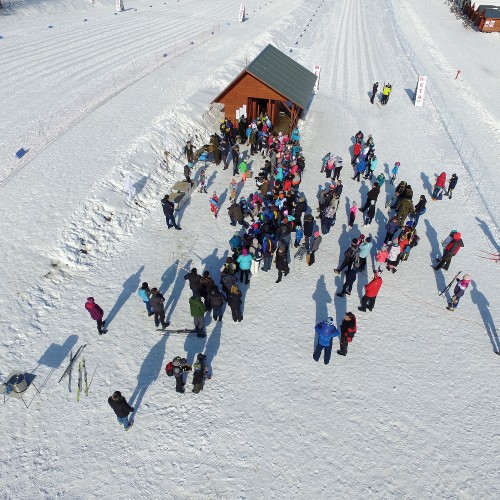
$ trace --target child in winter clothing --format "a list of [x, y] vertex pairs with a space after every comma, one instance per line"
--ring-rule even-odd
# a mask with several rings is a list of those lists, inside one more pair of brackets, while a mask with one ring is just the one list
[[295, 231], [295, 240], [294, 247], [296, 248], [300, 246], [300, 243], [304, 234], [301, 226], [296, 226]]
[[458, 305], [461, 298], [464, 294], [472, 279], [469, 274], [465, 274], [462, 279], [457, 278], [457, 284], [454, 289], [453, 295], [448, 305], [447, 309], [453, 312]]
[[207, 170], [203, 169], [200, 174], [200, 179], [199, 177], [200, 184], [200, 188], [199, 186], [198, 192], [203, 193], [207, 193], [206, 178], [206, 171]]
[[400, 166], [400, 162], [395, 162], [395, 164], [392, 170], [391, 171], [391, 184], [394, 184], [394, 182], [398, 174]]
[[107, 331], [104, 327], [105, 322], [103, 319], [103, 310], [98, 306], [93, 297], [88, 297], [85, 306], [86, 310], [90, 313], [91, 318], [96, 321], [99, 334], [100, 335], [107, 333]]
[[399, 242], [396, 238], [392, 243], [389, 243], [390, 247], [389, 249], [389, 253], [387, 261], [387, 265], [386, 269], [391, 271], [393, 274], [397, 271], [396, 267], [398, 264], [399, 259], [399, 255], [401, 251], [399, 244]]
[[389, 254], [389, 252], [386, 244], [383, 244], [381, 248], [377, 253], [375, 259], [378, 264], [376, 268], [374, 268], [374, 272], [376, 271], [380, 273], [382, 273], [382, 268], [387, 261]]
[[236, 201], [237, 195], [237, 183], [233, 176], [230, 185], [229, 183], [230, 201], [232, 202]]
[[358, 210], [357, 203], [353, 201], [350, 209], [349, 216], [349, 225], [348, 223], [349, 229], [352, 229], [357, 213]]
[[216, 192], [214, 191], [212, 196], [209, 201], [210, 205], [211, 212], [213, 213], [216, 218], [217, 218], [218, 208], [218, 203], [219, 199]]
[[449, 198], [450, 200], [452, 197], [452, 193], [456, 186], [458, 181], [458, 176], [454, 173], [448, 182], [448, 190], [446, 194]]
[[248, 168], [245, 160], [242, 160], [238, 166], [239, 172], [242, 176], [242, 181], [245, 182], [246, 180], [247, 172]]
[[146, 306], [147, 311], [148, 315], [149, 316], [153, 315], [153, 311], [149, 300], [150, 296], [151, 293], [147, 282], [143, 282], [141, 288], [139, 288], [137, 293], [138, 295], [143, 301]]
[[327, 164], [329, 159], [330, 159], [331, 153], [332, 152], [328, 152], [322, 159], [322, 166], [320, 172], [320, 173], [324, 173]]

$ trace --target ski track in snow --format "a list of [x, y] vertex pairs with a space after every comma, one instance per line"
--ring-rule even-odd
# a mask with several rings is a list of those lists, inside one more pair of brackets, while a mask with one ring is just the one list
[[[318, 187], [326, 182], [318, 167], [326, 150], [344, 157], [345, 210], [353, 199], [360, 203], [368, 187], [349, 180], [349, 138], [359, 129], [374, 135], [380, 168], [390, 168], [395, 160], [402, 161], [402, 176], [413, 184], [415, 196], [427, 190], [437, 172], [436, 151], [464, 180], [466, 173], [432, 106], [417, 115], [402, 89], [414, 73], [396, 41], [381, 0], [368, 7], [360, 0], [336, 0], [317, 9], [316, 4], [272, 2], [262, 14], [247, 9], [249, 19], [239, 29], [187, 54], [124, 91], [56, 142], [3, 189], [4, 210], [17, 198], [19, 205], [17, 228], [6, 218], [2, 253], [8, 262], [0, 305], [2, 312], [2, 378], [15, 366], [34, 369], [43, 388], [27, 410], [14, 400], [2, 408], [9, 426], [1, 445], [0, 486], [6, 498], [118, 498], [117, 488], [133, 498], [456, 498], [495, 498], [500, 482], [496, 465], [498, 402], [495, 373], [499, 363], [483, 325], [487, 312], [498, 318], [499, 304], [494, 292], [496, 264], [476, 258], [478, 250], [492, 244], [488, 232], [478, 196], [460, 183], [452, 199], [432, 204], [419, 224], [420, 243], [394, 276], [383, 273], [384, 284], [373, 313], [358, 313], [358, 332], [345, 359], [333, 354], [329, 367], [311, 360], [314, 341], [313, 325], [331, 313], [339, 323], [345, 310], [355, 310], [367, 278], [360, 276], [349, 299], [334, 296], [343, 280], [330, 272], [354, 233], [346, 232], [344, 208], [339, 208], [339, 221], [324, 238], [315, 266], [294, 260], [283, 287], [275, 286], [276, 271], [256, 274], [244, 291], [244, 322], [235, 326], [227, 310], [222, 324], [209, 323], [207, 339], [157, 335], [135, 292], [143, 279], [159, 286], [167, 300], [167, 315], [177, 327], [191, 326], [182, 269], [195, 265], [217, 276], [234, 228], [228, 224], [225, 199], [216, 220], [209, 212], [208, 197], [195, 192], [181, 214], [182, 232], [166, 231], [159, 201], [182, 172], [182, 148], [188, 136], [200, 147], [221, 119], [217, 107], [209, 108], [210, 100], [238, 74], [246, 57], [252, 59], [270, 41], [307, 67], [322, 63], [320, 88], [300, 128], [307, 164], [302, 187], [313, 209]], [[84, 343], [89, 377], [95, 372], [89, 397], [75, 402], [76, 373], [71, 394], [66, 381], [56, 384], [67, 362], [54, 370], [36, 361], [52, 343], [62, 345], [70, 334], [79, 336], [77, 345]], [[202, 394], [178, 396], [163, 370], [167, 359], [184, 352], [190, 362], [203, 349], [215, 372]], [[458, 225], [455, 210], [460, 207], [465, 245], [446, 276], [432, 271], [429, 266], [447, 232]], [[473, 274], [478, 291], [467, 292], [455, 314], [445, 312], [445, 300], [436, 296], [459, 267]], [[107, 404], [107, 398], [116, 388], [132, 399], [137, 411], [135, 428], [124, 434]], [[99, 339], [82, 303], [90, 292], [111, 319], [109, 334]], [[385, 108], [370, 104], [368, 93], [375, 77], [382, 86], [384, 77], [398, 88]], [[106, 137], [98, 124], [116, 121], [129, 110], [138, 122]], [[221, 198], [232, 176], [209, 164], [208, 179]], [[383, 203], [390, 192], [386, 185], [370, 232], [379, 237], [386, 219]], [[129, 172], [138, 188], [137, 205], [126, 200], [122, 182]], [[109, 37], [121, 37], [122, 28], [135, 26], [126, 16], [114, 16], [124, 22], [119, 30], [108, 21]], [[62, 185], [50, 185], [61, 161], [72, 175], [61, 177]], [[58, 32], [52, 49], [61, 53], [71, 40]], [[216, 19], [225, 7], [209, 1], [202, 8]], [[146, 114], [150, 92], [158, 91], [157, 113]], [[172, 151], [168, 167], [161, 160], [166, 135]], [[159, 93], [160, 82], [174, 80], [168, 95]], [[96, 56], [95, 73], [98, 77], [107, 63]], [[215, 68], [200, 78], [202, 60]], [[32, 177], [41, 187], [20, 191]], [[251, 168], [257, 173], [264, 160], [254, 157]], [[254, 179], [249, 179], [241, 194], [249, 195]], [[89, 254], [80, 254], [80, 238], [85, 241]], [[72, 162], [68, 147], [82, 157]], [[179, 16], [189, 7], [180, 0]], [[78, 148], [87, 137], [92, 146]], [[107, 141], [114, 150], [104, 155]], [[273, 24], [263, 22], [271, 12]]]

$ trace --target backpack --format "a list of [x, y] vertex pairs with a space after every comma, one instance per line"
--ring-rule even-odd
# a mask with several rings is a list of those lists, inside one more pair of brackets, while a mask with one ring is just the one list
[[174, 370], [173, 363], [172, 361], [166, 364], [165, 371], [168, 377], [169, 376], [173, 376], [174, 374]]

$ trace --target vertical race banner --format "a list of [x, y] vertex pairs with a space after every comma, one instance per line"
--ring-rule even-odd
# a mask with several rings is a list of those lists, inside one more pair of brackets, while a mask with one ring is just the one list
[[319, 64], [315, 64], [313, 68], [313, 72], [317, 77], [314, 87], [314, 91], [316, 92], [319, 90], [320, 74], [321, 70], [321, 66]]
[[115, 3], [115, 10], [118, 12], [124, 11], [124, 7], [123, 0], [116, 0]]
[[425, 76], [419, 76], [415, 93], [415, 106], [417, 106], [422, 107], [424, 98], [426, 85], [426, 81], [427, 77]]
[[239, 14], [238, 18], [238, 22], [244, 22], [245, 18], [245, 7], [243, 3], [241, 3], [240, 6]]

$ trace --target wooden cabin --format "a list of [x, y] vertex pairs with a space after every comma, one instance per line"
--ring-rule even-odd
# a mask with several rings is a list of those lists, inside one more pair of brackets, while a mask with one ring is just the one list
[[489, 7], [477, 13], [477, 21], [474, 23], [478, 26], [478, 30], [484, 32], [500, 32], [500, 7]]
[[224, 104], [224, 113], [235, 125], [239, 118], [242, 109], [246, 105], [246, 115], [249, 120], [253, 120], [262, 113], [268, 115], [274, 125], [286, 115], [289, 119], [289, 132], [295, 127], [303, 111], [308, 107], [316, 80], [316, 75], [302, 66], [270, 44], [212, 101]]

